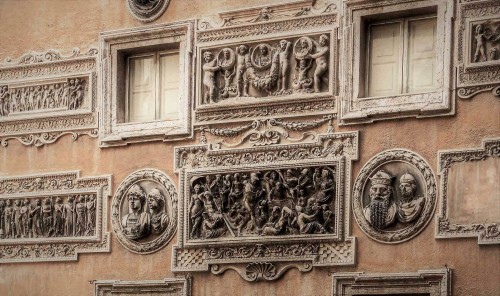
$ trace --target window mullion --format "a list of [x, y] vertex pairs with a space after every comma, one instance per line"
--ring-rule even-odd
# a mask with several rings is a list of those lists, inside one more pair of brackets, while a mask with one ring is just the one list
[[401, 91], [402, 94], [407, 93], [408, 93], [408, 67], [409, 59], [408, 61], [409, 39], [409, 22], [407, 18], [403, 20], [402, 45], [401, 66], [402, 64], [401, 71], [401, 76], [400, 76], [402, 79], [400, 87]]
[[160, 60], [160, 53], [157, 52], [155, 55], [155, 95], [156, 93], [155, 100], [155, 119], [157, 120], [161, 119], [160, 116], [160, 100], [161, 92], [160, 69], [161, 65]]

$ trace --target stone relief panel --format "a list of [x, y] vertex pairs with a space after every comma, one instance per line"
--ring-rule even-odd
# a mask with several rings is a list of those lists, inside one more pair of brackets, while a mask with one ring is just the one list
[[346, 207], [346, 198], [348, 194], [351, 162], [358, 159], [358, 134], [354, 132], [321, 134], [297, 144], [286, 141], [256, 145], [250, 144], [250, 136], [237, 148], [211, 144], [177, 147], [175, 153], [175, 167], [180, 176], [180, 212], [179, 244], [174, 247], [173, 272], [208, 271], [219, 275], [230, 269], [235, 270], [247, 281], [272, 280], [281, 277], [289, 268], [296, 268], [304, 272], [309, 271], [315, 266], [354, 265], [355, 240], [349, 236], [349, 212]]
[[500, 21], [498, 16], [500, 13], [500, 5], [498, 1], [490, 0], [484, 1], [461, 1], [458, 13], [457, 64], [457, 77], [458, 97], [466, 99], [470, 98], [479, 93], [485, 91], [492, 91], [494, 95], [500, 97]]
[[94, 286], [94, 296], [102, 296], [121, 295], [125, 296], [132, 295], [137, 295], [162, 296], [166, 295], [173, 296], [188, 296], [192, 295], [192, 280], [190, 276], [185, 278], [166, 278], [162, 280], [125, 281], [115, 280], [98, 280], [93, 282]]
[[5, 263], [17, 262], [60, 261], [77, 260], [78, 253], [101, 252], [109, 252], [109, 234], [106, 230], [106, 220], [107, 198], [110, 194], [111, 188], [111, 175], [95, 177], [81, 178], [78, 171], [35, 175], [8, 177], [0, 177], [0, 262]]
[[218, 24], [203, 20], [198, 22], [197, 42], [198, 70], [196, 123], [212, 123], [234, 121], [279, 115], [293, 116], [331, 113], [335, 111], [335, 96], [337, 92], [337, 72], [336, 68], [338, 15], [334, 11], [335, 5], [331, 4], [321, 10], [312, 7], [312, 1], [302, 1], [289, 6], [282, 4], [270, 7], [245, 11], [234, 11], [219, 14], [224, 21]]
[[440, 177], [441, 198], [439, 206], [440, 210], [436, 223], [436, 238], [478, 237], [478, 244], [500, 244], [500, 223], [498, 215], [500, 208], [498, 197], [500, 193], [498, 181], [500, 162], [500, 138], [493, 139], [483, 139], [482, 148], [476, 149], [461, 149], [442, 151], [438, 151], [438, 158]]
[[56, 51], [51, 50], [41, 53], [32, 52], [24, 55], [16, 60], [7, 59], [0, 67], [0, 144], [6, 148], [9, 141], [15, 139], [26, 145], [40, 146], [54, 142], [63, 135], [71, 134], [75, 141], [82, 134], [97, 137], [96, 91], [97, 87], [96, 61], [97, 49], [91, 49], [86, 52], [82, 52], [78, 49], [74, 49], [71, 55], [64, 55]]
[[361, 228], [370, 238], [383, 243], [399, 243], [411, 239], [424, 229], [431, 219], [436, 203], [436, 188], [435, 179], [431, 169], [424, 159], [411, 151], [394, 149], [381, 152], [367, 162], [359, 174], [354, 185], [353, 200], [353, 208], [356, 220]]
[[127, 4], [130, 12], [135, 18], [143, 22], [149, 22], [153, 21], [157, 19], [164, 13], [168, 6], [171, 0], [127, 0]]
[[142, 169], [131, 174], [120, 184], [113, 198], [112, 207], [112, 217], [113, 229], [120, 242], [124, 247], [133, 252], [142, 254], [155, 252], [165, 246], [172, 238], [175, 232], [177, 225], [177, 191], [170, 178], [162, 172], [154, 169]]
[[359, 272], [333, 273], [333, 289], [332, 296], [357, 295], [418, 295], [441, 296], [451, 296], [451, 287], [452, 269], [436, 269], [434, 270], [420, 270], [416, 272], [398, 273], [372, 273], [374, 274]]

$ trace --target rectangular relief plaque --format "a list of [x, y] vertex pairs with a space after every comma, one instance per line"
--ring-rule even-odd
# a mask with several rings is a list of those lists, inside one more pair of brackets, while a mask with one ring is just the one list
[[219, 14], [223, 22], [211, 20], [199, 20], [196, 37], [197, 43], [197, 56], [196, 111], [195, 116], [197, 124], [204, 124], [267, 118], [274, 116], [288, 117], [321, 114], [329, 114], [336, 112], [337, 76], [337, 37], [338, 17], [334, 3], [321, 8], [312, 6], [313, 1], [298, 1], [288, 4], [283, 4], [245, 11], [233, 11]]
[[28, 53], [15, 60], [7, 59], [0, 67], [0, 144], [6, 147], [11, 140], [15, 139], [26, 145], [42, 146], [57, 141], [61, 136], [72, 135], [74, 141], [82, 134], [97, 138], [97, 128], [98, 122], [96, 108], [97, 101], [96, 96], [97, 86], [96, 61], [97, 49], [91, 49], [84, 53], [76, 49], [69, 55], [65, 55], [53, 50], [40, 53], [34, 52]]
[[[302, 271], [310, 271], [313, 266], [354, 265], [355, 238], [346, 236], [349, 232], [349, 200], [351, 162], [358, 159], [358, 133], [354, 132], [320, 134], [307, 141], [298, 144], [292, 143], [267, 142], [262, 138], [273, 137], [273, 130], [261, 135], [261, 141], [256, 141], [258, 131], [249, 138], [249, 146], [230, 149], [221, 145], [201, 145], [178, 147], [175, 151], [175, 167], [180, 176], [180, 196], [179, 201], [180, 215], [179, 244], [174, 248], [173, 271], [180, 272], [209, 270], [217, 275], [228, 269], [234, 269], [248, 281], [277, 279], [288, 269], [294, 267]], [[270, 270], [270, 273], [259, 273], [260, 269]]]
[[478, 244], [500, 244], [499, 220], [500, 204], [500, 188], [498, 180], [500, 173], [500, 138], [483, 140], [483, 147], [478, 149], [462, 149], [439, 151], [438, 156], [441, 189], [440, 212], [436, 224], [436, 238], [478, 237]]
[[106, 230], [107, 199], [111, 191], [111, 175], [81, 178], [78, 171], [69, 171], [34, 175], [6, 177], [0, 177], [0, 263], [21, 262], [62, 261], [77, 260], [77, 253], [110, 252], [109, 234]]
[[121, 295], [125, 296], [130, 295], [169, 296], [188, 296], [192, 295], [192, 286], [190, 277], [184, 278], [166, 278], [162, 280], [123, 281], [117, 280], [100, 280], [94, 281], [94, 296], [108, 296], [112, 295], [116, 296]]

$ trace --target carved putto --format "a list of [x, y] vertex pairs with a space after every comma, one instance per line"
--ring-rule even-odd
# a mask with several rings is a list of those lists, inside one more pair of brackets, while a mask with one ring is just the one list
[[190, 239], [210, 239], [218, 237], [295, 235], [302, 234], [325, 234], [335, 232], [335, 209], [334, 205], [336, 196], [335, 167], [330, 166], [316, 167], [291, 168], [280, 170], [269, 170], [200, 175], [191, 177], [189, 210], [190, 220]]
[[353, 206], [356, 219], [362, 230], [372, 238], [378, 241], [388, 243], [397, 243], [410, 239], [419, 233], [429, 221], [436, 204], [436, 191], [434, 177], [426, 162], [417, 155], [409, 151], [403, 150], [391, 150], [380, 153], [370, 160], [364, 167], [355, 182]]
[[139, 253], [149, 253], [154, 252], [165, 246], [172, 237], [176, 227], [177, 221], [177, 193], [172, 181], [162, 172], [152, 169], [145, 169], [133, 173], [126, 178], [120, 185], [113, 199], [112, 215], [114, 231], [122, 245], [131, 251]]
[[246, 97], [253, 98], [276, 96], [286, 96], [298, 93], [318, 93], [330, 91], [328, 72], [330, 68], [329, 64], [330, 38], [327, 34], [322, 34], [247, 44], [238, 44], [233, 47], [227, 47], [216, 49], [207, 49], [202, 52], [203, 60], [202, 64], [203, 78], [202, 97], [201, 104], [212, 104], [224, 102], [232, 102]]
[[493, 19], [480, 22], [478, 22], [472, 25], [470, 40], [472, 40], [473, 51], [471, 51], [471, 62], [476, 63], [499, 60], [500, 58], [500, 19]]

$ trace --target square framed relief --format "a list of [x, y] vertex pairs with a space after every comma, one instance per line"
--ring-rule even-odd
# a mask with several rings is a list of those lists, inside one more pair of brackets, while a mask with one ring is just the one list
[[196, 35], [196, 82], [196, 96], [195, 125], [214, 124], [267, 118], [279, 116], [286, 117], [329, 114], [336, 113], [337, 75], [337, 31], [339, 19], [335, 3], [320, 7], [313, 5], [314, 1], [306, 0], [249, 9], [221, 12], [217, 18], [199, 20]]
[[418, 0], [394, 1], [396, 0], [380, 1], [353, 0], [344, 2], [344, 18], [342, 52], [344, 59], [342, 79], [343, 83], [339, 121], [341, 125], [373, 122], [379, 120], [406, 117], [424, 117], [448, 115], [454, 114], [454, 104], [452, 91], [451, 56], [453, 28], [452, 24], [454, 1]]
[[498, 1], [491, 0], [487, 1], [461, 1], [458, 8], [458, 17], [457, 26], [458, 32], [456, 58], [457, 62], [456, 69], [458, 94], [459, 98], [468, 99], [480, 92], [493, 90], [493, 94], [500, 97], [500, 49], [499, 45], [500, 39], [500, 5]]
[[193, 39], [194, 21], [182, 21], [173, 23], [104, 32], [100, 34], [100, 47], [102, 51], [100, 56], [102, 84], [102, 95], [103, 99], [101, 109], [100, 146], [104, 147], [126, 145], [130, 143], [161, 140], [166, 141], [190, 137], [192, 132], [191, 125], [191, 106], [190, 99], [191, 95]]

